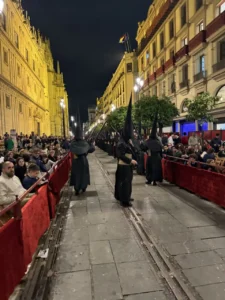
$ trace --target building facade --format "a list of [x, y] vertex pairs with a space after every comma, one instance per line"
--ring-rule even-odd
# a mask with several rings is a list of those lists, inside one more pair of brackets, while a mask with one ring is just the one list
[[96, 107], [92, 105], [93, 106], [88, 106], [88, 119], [89, 125], [93, 124], [95, 121], [96, 111]]
[[0, 136], [14, 128], [18, 133], [29, 134], [33, 131], [40, 136], [44, 133], [48, 135], [52, 134], [58, 136], [62, 136], [62, 113], [60, 105], [61, 99], [64, 99], [65, 107], [65, 112], [64, 110], [66, 134], [68, 134], [68, 99], [63, 80], [63, 76], [60, 72], [59, 65], [56, 73], [54, 69], [54, 64], [50, 48], [50, 44], [49, 40], [43, 38], [37, 30], [30, 25], [30, 20], [27, 13], [24, 14], [21, 4], [21, 0], [5, 0], [3, 12], [0, 16]]
[[127, 106], [129, 102], [131, 95], [134, 102], [135, 98], [134, 88], [135, 82], [135, 78], [137, 75], [137, 60], [135, 52], [129, 53], [125, 53], [110, 81], [103, 94], [102, 97], [97, 99], [97, 104], [100, 100], [103, 114], [107, 115], [110, 114], [112, 107], [118, 108], [122, 106]]
[[[138, 43], [138, 51], [137, 49], [139, 75], [144, 81], [144, 85], [141, 92], [146, 95], [169, 96], [180, 112], [180, 117], [175, 120], [174, 125], [174, 130], [184, 132], [203, 129], [225, 129], [225, 1], [217, 0], [154, 0], [149, 9], [146, 20], [138, 24], [138, 30], [136, 39]], [[187, 98], [192, 100], [198, 93], [208, 92], [212, 95], [218, 95], [221, 101], [212, 113], [217, 120], [216, 124], [203, 124], [203, 127], [196, 122], [186, 122], [185, 117], [187, 110], [183, 102]]]

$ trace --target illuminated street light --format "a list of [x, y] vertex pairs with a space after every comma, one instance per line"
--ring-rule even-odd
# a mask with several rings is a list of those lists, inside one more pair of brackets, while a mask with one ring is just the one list
[[74, 119], [74, 116], [71, 116], [71, 120], [73, 123]]
[[4, 7], [4, 0], [0, 0], [0, 14], [2, 14]]
[[77, 123], [75, 121], [74, 126], [77, 127]]
[[115, 111], [116, 110], [116, 106], [113, 104], [111, 104], [111, 112]]
[[60, 106], [62, 109], [62, 122], [63, 134], [64, 138], [66, 137], [65, 126], [65, 108], [66, 106], [64, 102], [64, 99], [61, 99], [60, 102]]
[[135, 85], [134, 87], [134, 91], [137, 92], [139, 88], [138, 89], [138, 85]]

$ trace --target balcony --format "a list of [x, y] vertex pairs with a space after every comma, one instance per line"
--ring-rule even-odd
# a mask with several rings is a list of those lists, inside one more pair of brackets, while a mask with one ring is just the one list
[[143, 51], [145, 47], [160, 27], [167, 17], [172, 10], [178, 2], [180, 0], [173, 0], [171, 3], [171, 0], [167, 0], [166, 2], [161, 8], [158, 14], [153, 20], [152, 24], [146, 32], [146, 37], [142, 39], [140, 44], [139, 45], [137, 52], [138, 55]]
[[156, 73], [156, 77], [157, 77], [161, 76], [164, 72], [165, 69], [163, 64], [161, 67], [157, 69], [155, 73]]
[[221, 70], [225, 68], [225, 57], [224, 59], [220, 61], [213, 65], [213, 73], [214, 73]]
[[206, 26], [206, 38], [208, 38], [217, 31], [223, 26], [225, 25], [225, 11], [218, 16], [210, 23]]
[[164, 71], [168, 70], [170, 67], [175, 65], [175, 58], [173, 57], [171, 58], [165, 62], [164, 67]]
[[207, 31], [203, 30], [199, 32], [194, 38], [190, 40], [189, 45], [189, 52], [190, 52], [196, 48], [203, 43], [207, 42], [206, 41], [206, 32]]
[[188, 45], [185, 45], [185, 46], [181, 48], [178, 52], [176, 52], [175, 56], [175, 60], [176, 62], [182, 58], [183, 57], [187, 55], [188, 55]]
[[149, 76], [144, 82], [144, 86], [142, 87], [145, 87], [149, 85]]
[[180, 83], [180, 89], [185, 88], [185, 87], [188, 88], [189, 84], [189, 80], [184, 80], [184, 81]]
[[207, 75], [206, 71], [202, 71], [194, 75], [194, 82], [196, 82], [202, 79], [205, 79]]
[[156, 78], [156, 72], [155, 72], [153, 73], [149, 76], [149, 78], [150, 82], [155, 80]]

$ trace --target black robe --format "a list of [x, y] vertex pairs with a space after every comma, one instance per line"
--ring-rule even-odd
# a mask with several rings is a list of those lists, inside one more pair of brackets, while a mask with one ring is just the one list
[[142, 146], [142, 142], [141, 144], [140, 140], [135, 139], [134, 138], [133, 143], [135, 149], [136, 157], [138, 165], [137, 166], [137, 174], [139, 175], [143, 175], [145, 174], [144, 157], [144, 152]]
[[[114, 193], [115, 198], [123, 204], [128, 205], [130, 201], [132, 192], [133, 169], [131, 162], [132, 159], [135, 155], [134, 152], [134, 148], [123, 140], [122, 140], [118, 143], [117, 148], [117, 157], [118, 161], [116, 173], [115, 177], [115, 195]], [[130, 154], [132, 158], [127, 157], [126, 154]], [[126, 164], [120, 164], [120, 160], [121, 161]]]
[[146, 173], [146, 178], [149, 183], [159, 181], [157, 182], [162, 182], [163, 180], [162, 167], [161, 161], [162, 159], [162, 145], [160, 141], [156, 138], [157, 139], [152, 139], [150, 138], [146, 143], [146, 145], [148, 149], [149, 155], [147, 160]]
[[95, 151], [95, 147], [93, 145], [89, 145], [86, 141], [82, 140], [78, 140], [78, 141], [74, 140], [71, 144], [70, 151], [71, 151], [73, 156], [72, 167], [70, 183], [70, 186], [74, 186], [74, 189], [78, 192], [81, 190], [86, 190], [87, 186], [90, 185], [90, 177], [89, 166], [87, 158], [87, 154], [89, 153], [93, 153]]

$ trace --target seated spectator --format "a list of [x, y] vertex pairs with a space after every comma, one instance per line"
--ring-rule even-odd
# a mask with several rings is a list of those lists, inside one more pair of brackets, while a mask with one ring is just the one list
[[24, 159], [22, 157], [18, 157], [17, 160], [15, 167], [15, 174], [20, 180], [22, 184], [27, 171], [27, 169]]
[[47, 171], [40, 158], [40, 151], [39, 149], [35, 149], [33, 152], [32, 156], [31, 157], [30, 162], [35, 164], [39, 166], [41, 172], [45, 172]]
[[191, 154], [188, 160], [187, 164], [188, 166], [197, 167], [197, 155], [195, 154]]
[[57, 162], [57, 156], [56, 158], [55, 151], [54, 150], [50, 150], [48, 157], [51, 161], [56, 162]]
[[[33, 163], [31, 163], [28, 167], [27, 174], [23, 181], [23, 187], [28, 190], [33, 185], [38, 181], [38, 177], [40, 172], [40, 167], [37, 165]], [[32, 190], [31, 193], [34, 193], [35, 191], [36, 190]]]
[[12, 151], [10, 151], [10, 153], [9, 151], [5, 157], [5, 161], [7, 161], [12, 162], [15, 166], [16, 161], [14, 157], [14, 155]]
[[207, 162], [207, 160], [215, 160], [215, 153], [214, 155], [215, 150], [212, 148], [210, 149], [208, 149], [206, 154], [204, 155], [203, 160], [205, 162]]
[[181, 143], [181, 141], [180, 137], [178, 133], [176, 133], [173, 138], [174, 144], [174, 146], [176, 146]]
[[42, 160], [43, 164], [45, 167], [48, 172], [51, 168], [52, 168], [55, 163], [51, 160], [50, 160], [46, 154], [43, 154], [42, 156]]
[[225, 155], [224, 146], [221, 146], [219, 149], [218, 157], [223, 158], [225, 158]]
[[2, 166], [2, 174], [0, 177], [0, 208], [3, 208], [16, 200], [16, 196], [20, 197], [20, 196], [26, 192], [26, 189], [24, 189], [18, 177], [16, 175], [15, 177], [14, 164], [11, 162], [4, 162]]

